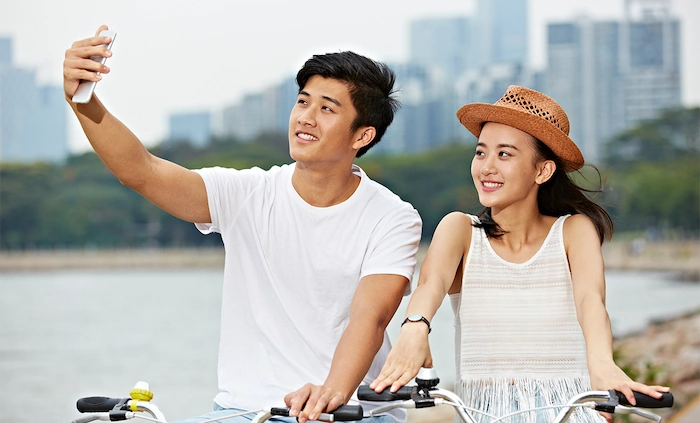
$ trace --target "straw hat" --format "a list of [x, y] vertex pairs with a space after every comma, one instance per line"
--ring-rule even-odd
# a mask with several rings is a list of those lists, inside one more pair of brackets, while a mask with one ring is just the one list
[[584, 163], [583, 157], [577, 146], [569, 137], [569, 120], [563, 108], [555, 101], [543, 93], [525, 87], [510, 85], [503, 96], [495, 104], [479, 103], [473, 103], [465, 105], [458, 110], [457, 116], [461, 123], [473, 134], [478, 138], [485, 122], [494, 122], [504, 124], [526, 132], [546, 144], [564, 163], [564, 170], [568, 172], [580, 169]]

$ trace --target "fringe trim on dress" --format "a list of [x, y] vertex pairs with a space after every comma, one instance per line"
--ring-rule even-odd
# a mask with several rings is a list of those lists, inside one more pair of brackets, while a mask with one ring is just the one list
[[[568, 377], [566, 378], [537, 379], [531, 378], [496, 378], [465, 380], [455, 383], [456, 394], [460, 396], [468, 407], [487, 412], [497, 418], [516, 411], [545, 406], [566, 404], [572, 396], [591, 390], [589, 377]], [[515, 415], [498, 423], [550, 423], [562, 408], [551, 408]], [[578, 407], [570, 417], [567, 423], [605, 423], [605, 419], [595, 410]], [[492, 418], [482, 414], [471, 411], [477, 423], [490, 423]], [[455, 421], [460, 421], [458, 417]]]

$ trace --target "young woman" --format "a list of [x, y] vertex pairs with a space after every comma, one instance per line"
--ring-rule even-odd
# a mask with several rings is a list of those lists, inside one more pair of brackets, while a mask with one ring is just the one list
[[[463, 107], [456, 113], [463, 125], [479, 139], [470, 170], [484, 210], [477, 216], [454, 212], [443, 218], [436, 231], [421, 269], [418, 285], [408, 305], [406, 320], [382, 371], [370, 386], [379, 392], [389, 385], [394, 391], [411, 380], [421, 367], [433, 367], [428, 338], [431, 320], [446, 294], [450, 295], [455, 315], [456, 341], [456, 391], [467, 405], [498, 416], [527, 408], [564, 403], [572, 395], [591, 389], [618, 389], [634, 404], [633, 390], [657, 397], [669, 388], [634, 383], [613, 361], [611, 327], [605, 304], [605, 282], [601, 243], [612, 236], [612, 222], [605, 210], [587, 197], [586, 190], [576, 185], [566, 173], [580, 169], [585, 163], [579, 149], [568, 136], [569, 122], [564, 110], [549, 96], [524, 87], [510, 86], [504, 96], [494, 104], [474, 103]], [[550, 409], [542, 412], [521, 414], [511, 422], [548, 422], [558, 410]], [[576, 410], [570, 422], [595, 422], [603, 420], [597, 412]], [[477, 414], [477, 420], [490, 421], [487, 417]]]

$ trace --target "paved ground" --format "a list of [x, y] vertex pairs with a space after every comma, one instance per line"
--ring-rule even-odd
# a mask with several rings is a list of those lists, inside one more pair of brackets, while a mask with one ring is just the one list
[[673, 416], [664, 423], [700, 423], [700, 395], [694, 399], [694, 400]]

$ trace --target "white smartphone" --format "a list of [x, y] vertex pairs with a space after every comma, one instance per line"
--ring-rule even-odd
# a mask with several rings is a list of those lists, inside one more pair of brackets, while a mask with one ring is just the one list
[[[72, 98], [73, 103], [88, 103], [91, 98], [97, 82], [82, 80]], [[111, 37], [111, 42], [106, 46], [110, 51], [116, 37], [116, 31], [104, 30], [99, 33], [99, 36]], [[101, 56], [92, 56], [89, 58], [102, 64], [106, 63], [106, 58]]]

